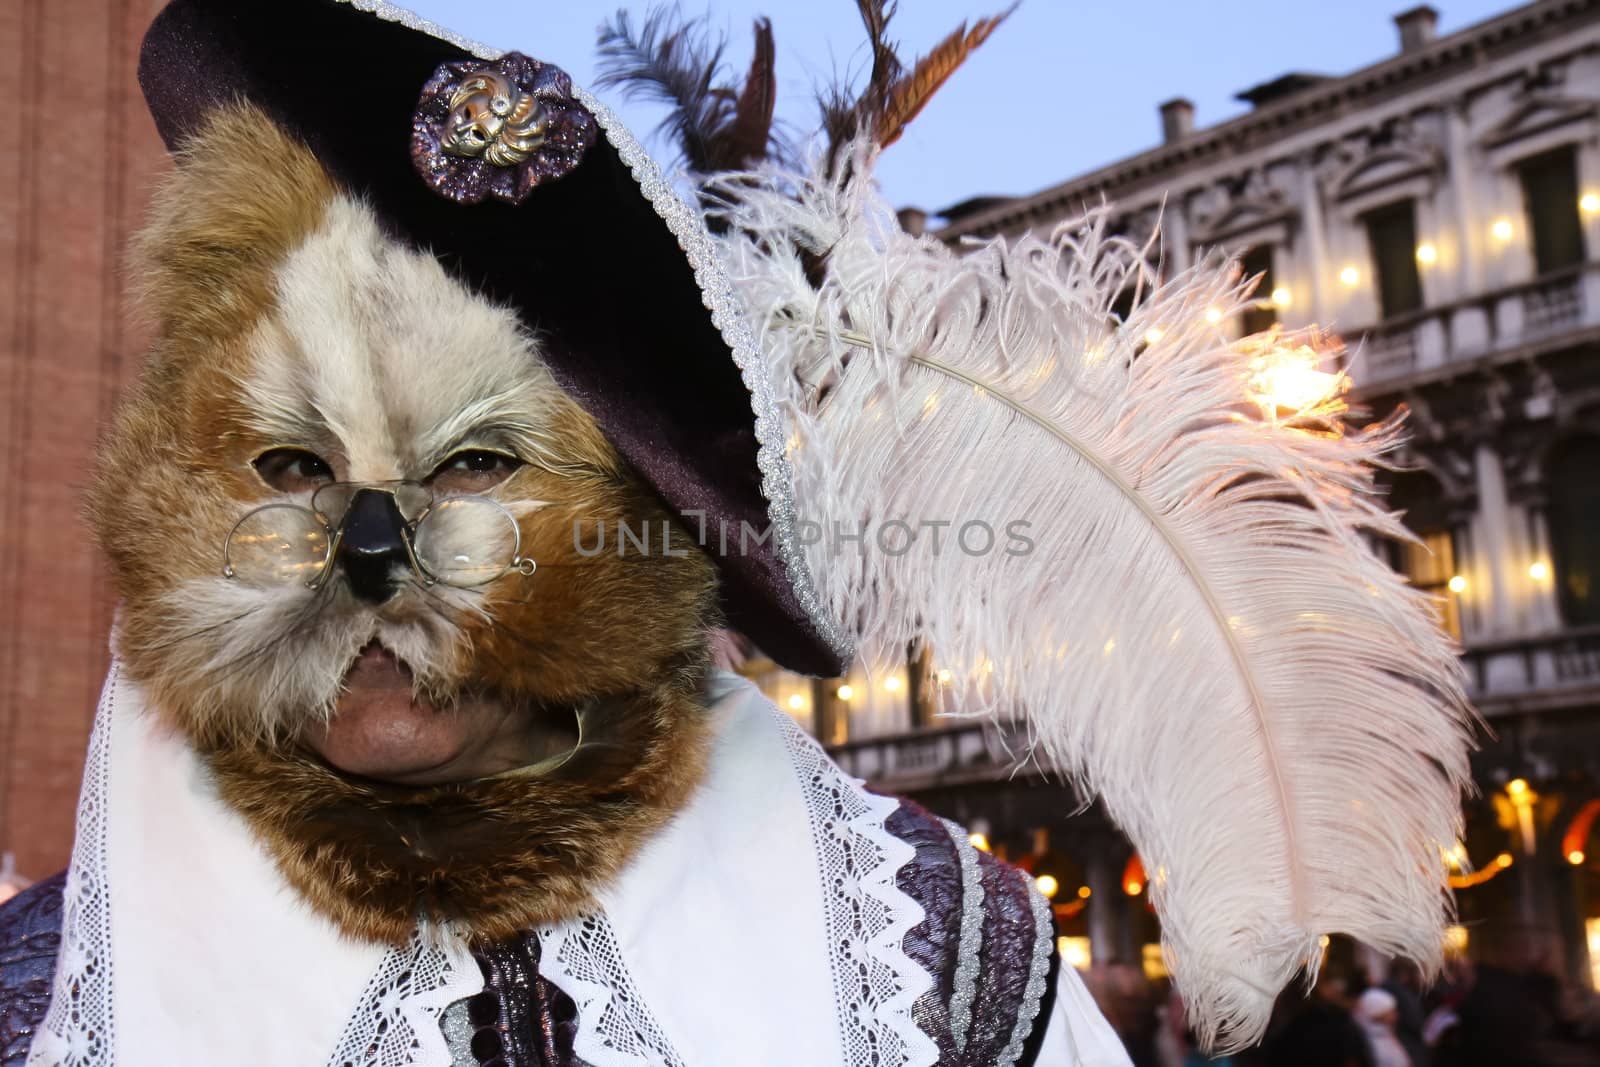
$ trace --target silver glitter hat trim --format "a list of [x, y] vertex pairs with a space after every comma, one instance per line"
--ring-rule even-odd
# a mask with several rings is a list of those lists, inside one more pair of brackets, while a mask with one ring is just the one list
[[[722, 264], [700, 214], [686, 204], [636, 138], [616, 116], [585, 89], [574, 86], [574, 97], [591, 112], [646, 198], [676, 238], [694, 274], [713, 323], [729, 347], [751, 398], [762, 492], [767, 501], [774, 546], [792, 590], [817, 634], [844, 663], [854, 659], [856, 644], [820, 598], [799, 544], [793, 474], [783, 447], [789, 435], [772, 390], [772, 383], [745, 309]], [[472, 40], [384, 0], [337, 0], [363, 11], [451, 43], [485, 60], [498, 59], [505, 51]]]
[[504, 51], [473, 40], [426, 19], [409, 10], [382, 0], [336, 0], [336, 2], [348, 3], [355, 9], [372, 14], [385, 21], [395, 22], [456, 46], [482, 59], [493, 60], [500, 58]]

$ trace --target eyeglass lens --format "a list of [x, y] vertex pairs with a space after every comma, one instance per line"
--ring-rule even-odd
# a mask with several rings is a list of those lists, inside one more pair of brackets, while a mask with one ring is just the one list
[[[408, 482], [372, 486], [392, 492], [403, 517], [414, 524], [410, 537], [417, 566], [428, 579], [459, 587], [473, 587], [495, 580], [514, 566], [526, 575], [532, 573], [533, 561], [518, 559], [520, 533], [514, 518], [501, 504], [483, 497], [450, 497], [433, 504], [427, 489]], [[295, 505], [268, 505], [246, 514], [230, 533], [225, 548], [224, 575], [255, 585], [319, 584], [330, 562], [330, 531], [339, 529], [357, 491], [368, 486], [336, 483], [317, 490], [310, 509]]]

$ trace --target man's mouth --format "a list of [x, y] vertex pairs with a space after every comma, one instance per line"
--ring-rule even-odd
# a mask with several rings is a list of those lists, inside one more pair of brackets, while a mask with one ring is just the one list
[[344, 679], [343, 689], [329, 722], [308, 729], [304, 740], [323, 758], [347, 774], [407, 785], [426, 786], [487, 776], [523, 766], [549, 755], [553, 746], [575, 743], [576, 733], [563, 728], [553, 737], [548, 726], [537, 729], [531, 714], [519, 713], [500, 700], [470, 695], [444, 709], [415, 695], [413, 671], [379, 642], [371, 642], [356, 655]]

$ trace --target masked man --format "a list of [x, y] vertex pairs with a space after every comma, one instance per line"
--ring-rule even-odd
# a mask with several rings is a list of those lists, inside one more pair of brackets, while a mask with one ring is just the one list
[[[1051, 679], [1015, 599], [1077, 580], [1051, 548], [1004, 574], [895, 576], [892, 562], [829, 563], [806, 524], [862, 517], [909, 488], [1003, 486], [1028, 522], [1059, 495], [1099, 524], [1089, 492], [1051, 481], [1015, 486], [916, 437], [936, 408], [882, 352], [961, 377], [943, 340], [964, 323], [975, 351], [1017, 353], [1013, 298], [993, 285], [1023, 278], [903, 237], [862, 238], [870, 144], [829, 179], [748, 175], [716, 195], [715, 238], [611, 114], [547, 61], [485, 49], [372, 0], [174, 0], [148, 32], [139, 77], [176, 164], [138, 249], [139, 276], [159, 337], [102, 450], [89, 511], [121, 596], [114, 652], [88, 758], [71, 868], [0, 911], [0, 1054], [5, 1064], [971, 1064], [1119, 1064], [1126, 1058], [1055, 946], [1052, 910], [1028, 876], [974, 849], [962, 829], [855, 783], [747, 682], [710, 668], [709, 635], [727, 625], [794, 670], [838, 675], [863, 632], [962, 653], [976, 706], [1039, 704], [1021, 678]], [[1263, 786], [1265, 834], [1226, 837], [1277, 864], [1262, 906], [1214, 929], [1182, 911], [1236, 862], [1152, 829], [1113, 773], [1138, 751], [1167, 768], [1185, 730], [1238, 741], [1270, 765], [1271, 686], [1224, 679], [1177, 708], [1108, 667], [1082, 678], [1083, 719], [1035, 717], [1052, 754], [1132, 826], [1163, 894], [1170, 865], [1173, 954], [1207, 1031], [1248, 1035], [1322, 929], [1360, 929], [1326, 885], [1299, 876], [1322, 817]], [[1459, 734], [1445, 666], [1428, 692], [1386, 701], [1434, 731], [1444, 773], [1391, 853], [1412, 883], [1452, 815]], [[1070, 598], [1031, 621], [1057, 663], [1089, 644], [1049, 623], [1173, 604], [1171, 584]], [[1381, 618], [1432, 671], [1449, 653], [1392, 577], [1352, 555], [1346, 585], [1384, 583], [1400, 606]], [[1067, 721], [1095, 726], [1109, 686], [1148, 736], [1069, 752]], [[1096, 362], [1088, 338], [1028, 329], [1099, 373], [1156, 373], [1164, 353]], [[900, 257], [960, 273], [927, 299], [904, 287], [870, 297]], [[1280, 504], [1305, 541], [1349, 544], [1350, 513]], [[1062, 322], [1103, 333], [1107, 320], [1073, 310], [1106, 294], [1060, 276]], [[1154, 811], [1206, 806], [1182, 791], [1208, 774], [1144, 781]], [[873, 488], [865, 473], [909, 459], [949, 473]], [[1169, 654], [1203, 676], [1218, 664], [1217, 644]], [[1411, 775], [1423, 758], [1408, 739], [1383, 771]], [[1280, 435], [1227, 463], [1310, 446]], [[995, 610], [1013, 617], [982, 636], [961, 629]], [[1422, 942], [1443, 913], [1437, 900], [1413, 924]], [[958, 598], [908, 604], [895, 584]], [[901, 337], [919, 305], [947, 315]], [[1034, 411], [1002, 374], [1009, 415]], [[1140, 505], [1122, 520], [1157, 521], [1168, 511]], [[1297, 468], [1319, 493], [1314, 457]]]

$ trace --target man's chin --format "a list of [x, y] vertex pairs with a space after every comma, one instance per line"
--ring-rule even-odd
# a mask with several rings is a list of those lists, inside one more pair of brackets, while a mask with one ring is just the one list
[[410, 690], [349, 688], [341, 695], [328, 722], [309, 729], [304, 739], [321, 757], [346, 774], [406, 784], [436, 784], [452, 779], [447, 770], [459, 762], [473, 740], [475, 715], [454, 709], [446, 711], [415, 697]]
[[535, 713], [520, 704], [484, 694], [467, 694], [443, 707], [419, 695], [411, 669], [383, 645], [373, 641], [357, 654], [344, 679], [342, 691], [328, 720], [307, 729], [302, 740], [325, 761], [347, 775], [407, 786], [432, 786], [477, 779], [528, 766], [569, 750], [579, 739], [572, 714]]
[[404, 784], [429, 785], [471, 776], [471, 768], [458, 767], [478, 736], [491, 728], [482, 721], [487, 716], [503, 719], [504, 711], [480, 706], [443, 709], [415, 695], [413, 672], [389, 650], [375, 642], [364, 647], [354, 659], [343, 682], [343, 689], [328, 720], [307, 730], [304, 741], [325, 760], [346, 774]]

